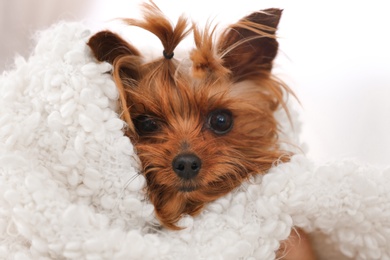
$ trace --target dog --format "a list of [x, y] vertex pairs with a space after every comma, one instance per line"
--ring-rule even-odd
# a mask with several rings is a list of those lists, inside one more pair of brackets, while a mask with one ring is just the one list
[[[154, 206], [157, 217], [164, 227], [175, 230], [182, 229], [176, 223], [185, 213], [194, 216], [200, 213], [205, 205], [232, 191], [251, 176], [257, 174], [265, 174], [275, 163], [288, 161], [292, 153], [281, 149], [278, 137], [278, 123], [274, 116], [275, 111], [281, 107], [288, 111], [284, 98], [293, 91], [272, 75], [273, 62], [278, 52], [276, 33], [282, 10], [278, 9], [269, 9], [252, 13], [217, 34], [216, 28], [209, 25], [202, 29], [195, 24], [191, 26], [185, 17], [181, 16], [174, 27], [154, 3], [144, 3], [144, 18], [140, 20], [132, 19], [123, 19], [126, 24], [142, 28], [156, 35], [162, 43], [163, 49], [161, 56], [151, 61], [145, 62], [141, 52], [114, 32], [108, 31], [101, 31], [91, 37], [88, 44], [97, 60], [111, 63], [113, 67], [113, 77], [118, 88], [120, 96], [121, 115], [127, 124], [126, 135], [131, 139], [142, 164], [142, 171], [147, 181], [147, 194]], [[189, 64], [175, 58], [174, 50], [181, 41], [193, 31], [195, 47], [189, 54]], [[279, 252], [287, 252], [286, 248], [302, 242], [298, 239], [291, 239], [289, 245]], [[303, 236], [303, 232], [299, 231], [294, 235]]]

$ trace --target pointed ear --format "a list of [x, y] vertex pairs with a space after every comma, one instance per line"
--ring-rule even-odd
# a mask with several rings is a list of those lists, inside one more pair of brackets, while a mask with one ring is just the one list
[[101, 31], [92, 36], [89, 40], [87, 44], [92, 50], [93, 54], [98, 59], [96, 60], [110, 62], [108, 63], [113, 64], [116, 58], [123, 56], [131, 55], [140, 56], [140, 54], [137, 49], [128, 43], [124, 40], [118, 35], [110, 31]]
[[108, 62], [113, 65], [113, 77], [119, 92], [119, 101], [122, 108], [122, 117], [127, 123], [129, 128], [128, 132], [135, 132], [128, 107], [128, 105], [131, 101], [126, 89], [130, 87], [134, 87], [141, 78], [140, 65], [141, 67], [141, 56], [138, 50], [124, 40], [118, 35], [110, 31], [101, 31], [91, 37], [87, 44], [91, 49], [97, 60], [104, 62]]
[[249, 77], [254, 76], [264, 70], [269, 71], [272, 69], [272, 63], [278, 51], [278, 43], [276, 39], [276, 31], [282, 12], [280, 9], [268, 9], [253, 13], [230, 26], [222, 35], [219, 39], [218, 47], [218, 51], [225, 67], [231, 71], [232, 76], [235, 81], [243, 80]]
[[[140, 64], [140, 54], [138, 50], [130, 44], [124, 40], [118, 35], [110, 31], [101, 31], [92, 36], [89, 40], [87, 44], [91, 49], [94, 55], [99, 61], [106, 62], [113, 64], [120, 60], [122, 60], [120, 63], [120, 70], [119, 68], [121, 78], [128, 78], [136, 80], [140, 79], [139, 78], [139, 72], [138, 68]], [[123, 62], [123, 58], [127, 61]]]

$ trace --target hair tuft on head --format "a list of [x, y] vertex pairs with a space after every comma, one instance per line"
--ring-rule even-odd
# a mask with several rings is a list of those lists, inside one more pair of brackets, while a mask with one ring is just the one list
[[222, 77], [226, 75], [230, 72], [229, 69], [225, 68], [222, 63], [222, 59], [217, 55], [217, 52], [214, 46], [214, 36], [216, 29], [215, 25], [212, 29], [210, 24], [207, 24], [205, 29], [203, 31], [193, 23], [193, 29], [195, 44], [196, 48], [193, 49], [190, 54], [190, 58], [192, 62], [192, 73], [195, 78], [205, 78], [212, 75], [217, 78]]
[[136, 26], [144, 29], [152, 33], [158, 37], [162, 44], [164, 48], [164, 58], [170, 60], [173, 56], [174, 50], [181, 41], [191, 32], [191, 28], [188, 28], [188, 23], [187, 19], [183, 15], [179, 17], [177, 22], [175, 26], [171, 23], [153, 1], [148, 2], [150, 3], [142, 3], [143, 13], [144, 20], [130, 19], [122, 19], [129, 25]]

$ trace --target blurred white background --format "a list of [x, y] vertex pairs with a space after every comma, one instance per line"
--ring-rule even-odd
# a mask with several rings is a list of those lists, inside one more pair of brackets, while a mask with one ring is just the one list
[[[335, 0], [321, 1], [299, 0], [240, 0], [236, 1], [212, 0], [154, 0], [173, 21], [182, 13], [186, 13], [194, 20], [204, 23], [210, 17], [223, 24], [235, 21], [253, 11], [271, 7], [279, 7], [285, 9], [279, 29], [281, 51], [276, 62], [276, 71], [290, 86], [296, 93], [302, 103], [301, 118], [303, 122], [302, 139], [309, 147], [308, 156], [320, 162], [343, 158], [353, 158], [380, 166], [390, 165], [390, 18], [388, 1], [378, 0], [363, 1], [355, 0]], [[139, 16], [138, 0], [33, 0], [0, 0], [0, 29], [2, 37], [0, 44], [0, 71], [11, 67], [15, 52], [27, 57], [32, 47], [32, 35], [35, 30], [44, 28], [58, 20], [85, 20], [92, 29], [102, 29], [107, 21], [113, 18]], [[133, 38], [129, 34], [128, 39], [146, 44], [145, 39]]]

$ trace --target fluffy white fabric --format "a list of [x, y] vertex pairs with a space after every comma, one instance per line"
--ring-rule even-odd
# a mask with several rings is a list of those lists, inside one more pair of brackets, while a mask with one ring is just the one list
[[[258, 176], [226, 196], [212, 203], [197, 217], [184, 217], [179, 223], [187, 229], [174, 232], [157, 228], [153, 210], [144, 193], [145, 179], [137, 173], [138, 163], [132, 145], [122, 132], [124, 124], [115, 112], [118, 94], [109, 73], [110, 65], [96, 62], [86, 44], [91, 33], [81, 24], [62, 23], [41, 34], [34, 52], [28, 60], [17, 59], [15, 69], [2, 75], [0, 79], [0, 204], [0, 259], [265, 259], [273, 259], [281, 241], [287, 238], [293, 226], [302, 227], [313, 235], [318, 251], [323, 259], [335, 259], [335, 252], [356, 259], [390, 259], [390, 170], [381, 171], [373, 167], [342, 161], [317, 166], [301, 155], [294, 156], [292, 161], [275, 167], [264, 177]], [[288, 125], [287, 117], [281, 116], [281, 125]], [[287, 135], [294, 135], [288, 129]]]

